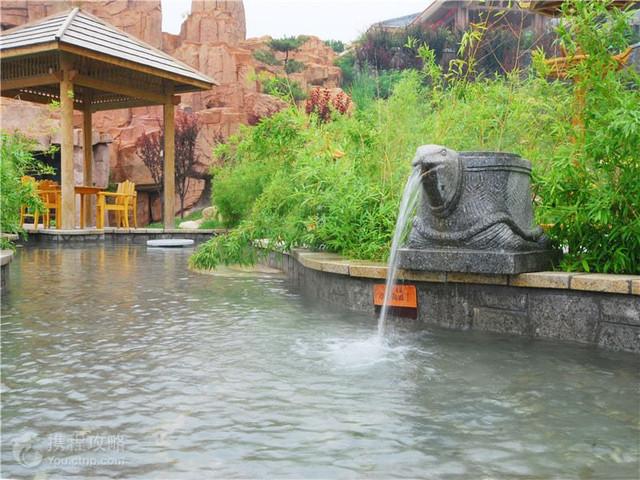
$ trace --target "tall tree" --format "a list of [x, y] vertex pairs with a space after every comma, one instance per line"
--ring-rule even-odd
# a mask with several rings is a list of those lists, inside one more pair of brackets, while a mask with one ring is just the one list
[[[180, 207], [181, 217], [184, 217], [184, 204], [189, 187], [191, 178], [195, 175], [194, 168], [198, 160], [196, 152], [196, 140], [200, 129], [195, 115], [178, 109], [176, 114], [175, 127], [175, 181], [176, 191], [180, 199]], [[150, 172], [157, 191], [161, 198], [164, 181], [164, 132], [161, 130], [157, 132], [145, 133], [136, 141], [136, 152]]]
[[179, 110], [176, 116], [175, 129], [175, 180], [176, 190], [180, 199], [180, 206], [181, 218], [184, 218], [184, 203], [190, 184], [190, 180], [194, 174], [194, 168], [197, 162], [198, 158], [196, 151], [196, 140], [200, 129], [196, 117], [193, 113], [189, 113]]
[[278, 39], [272, 39], [269, 43], [270, 49], [285, 53], [284, 65], [285, 69], [286, 69], [289, 58], [289, 52], [296, 50], [306, 41], [308, 37], [300, 36], [296, 37], [285, 37]]
[[[158, 196], [163, 203], [163, 197], [162, 193], [164, 182], [164, 132], [162, 128], [158, 131], [144, 134], [136, 140], [136, 153], [142, 160], [144, 164], [150, 172]], [[149, 213], [151, 221], [153, 222], [151, 204], [151, 200], [149, 203]]]

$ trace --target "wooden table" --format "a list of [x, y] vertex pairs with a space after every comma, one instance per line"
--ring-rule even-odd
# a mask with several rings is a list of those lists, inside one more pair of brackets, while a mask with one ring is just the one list
[[[81, 229], [85, 227], [85, 223], [88, 219], [86, 217], [89, 209], [87, 196], [94, 195], [104, 190], [104, 188], [92, 186], [75, 185], [74, 190], [76, 195], [80, 195], [80, 203], [81, 207], [80, 220]], [[43, 193], [56, 193], [56, 228], [60, 229], [62, 224], [61, 219], [61, 191], [60, 187], [53, 189], [49, 188], [39, 191]]]
[[104, 189], [99, 187], [91, 186], [75, 186], [75, 194], [80, 195], [81, 199], [80, 206], [81, 204], [80, 223], [81, 228], [85, 228], [85, 223], [88, 219], [85, 214], [88, 214], [89, 204], [88, 205], [89, 198], [86, 196], [95, 195]]

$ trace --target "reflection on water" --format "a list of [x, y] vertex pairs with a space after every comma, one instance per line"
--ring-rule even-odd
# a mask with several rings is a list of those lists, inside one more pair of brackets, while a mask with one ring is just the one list
[[376, 319], [310, 303], [288, 288], [285, 280], [276, 276], [197, 275], [186, 270], [188, 250], [148, 251], [143, 247], [106, 247], [71, 249], [22, 249], [11, 267], [11, 292], [2, 299], [2, 478], [80, 478], [372, 478], [637, 478], [639, 421], [637, 357], [607, 353], [588, 348], [470, 333], [398, 328], [384, 344], [376, 338]]

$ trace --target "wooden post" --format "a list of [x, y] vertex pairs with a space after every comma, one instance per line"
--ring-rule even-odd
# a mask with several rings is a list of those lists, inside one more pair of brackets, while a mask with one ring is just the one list
[[[93, 154], [92, 131], [92, 120], [91, 103], [87, 96], [84, 100], [83, 111], [83, 155], [84, 159], [83, 172], [83, 185], [92, 187], [93, 181], [92, 169], [93, 165]], [[91, 196], [87, 195], [83, 195], [83, 203], [84, 217], [81, 219], [83, 227], [91, 225]]]
[[171, 88], [166, 97], [164, 105], [164, 197], [164, 212], [163, 216], [164, 224], [164, 228], [174, 228], [175, 206], [175, 134], [173, 93]]
[[61, 225], [62, 229], [71, 229], [75, 228], [75, 191], [74, 166], [73, 151], [74, 147], [73, 136], [73, 115], [74, 93], [73, 84], [71, 78], [71, 64], [68, 59], [61, 57], [62, 77], [60, 88], [61, 130], [61, 219], [57, 218], [56, 221], [57, 226]]
[[532, 14], [533, 18], [533, 30], [536, 36], [537, 37], [541, 37], [545, 32], [545, 17], [540, 14], [534, 13]]
[[458, 31], [463, 31], [467, 29], [469, 21], [469, 12], [467, 7], [460, 5], [455, 12], [454, 24], [454, 28]]

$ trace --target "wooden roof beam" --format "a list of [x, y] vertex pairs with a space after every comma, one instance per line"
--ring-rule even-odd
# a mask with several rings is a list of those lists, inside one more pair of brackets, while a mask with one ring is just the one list
[[58, 77], [52, 73], [45, 74], [11, 79], [3, 79], [0, 84], [0, 89], [3, 91], [13, 90], [21, 88], [28, 88], [46, 85], [54, 85], [59, 83]]
[[[2, 90], [1, 95], [5, 97], [20, 100], [43, 104], [47, 105], [53, 102], [59, 102], [59, 95], [55, 94], [35, 91], [5, 90]], [[82, 105], [82, 101], [78, 98], [74, 98], [74, 103], [78, 109]]]
[[94, 103], [91, 106], [91, 111], [94, 112], [110, 110], [119, 109], [142, 107], [157, 105], [155, 102], [150, 102], [145, 100], [137, 99], [130, 99], [132, 100], [110, 102]]
[[48, 42], [44, 43], [9, 49], [4, 50], [0, 50], [0, 60], [4, 60], [17, 57], [30, 55], [45, 52], [55, 52], [58, 47], [58, 42]]
[[166, 96], [162, 94], [150, 91], [128, 85], [95, 78], [85, 75], [77, 74], [73, 81], [76, 85], [106, 92], [115, 93], [135, 98], [142, 99], [160, 104], [164, 104]]

